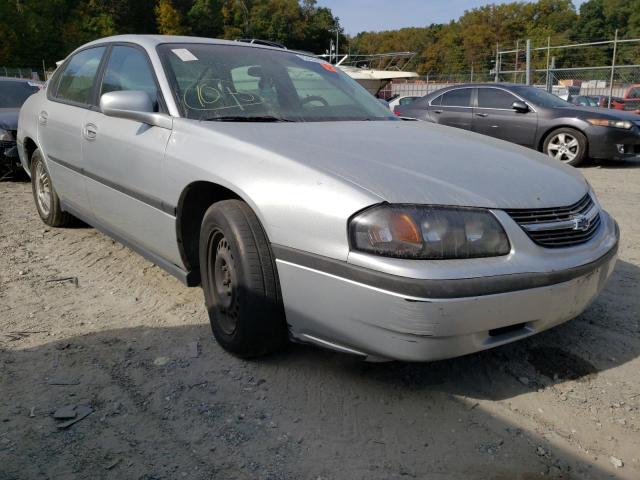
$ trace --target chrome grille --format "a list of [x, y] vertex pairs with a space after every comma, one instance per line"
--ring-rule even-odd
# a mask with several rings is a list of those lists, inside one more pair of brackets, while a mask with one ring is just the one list
[[555, 248], [575, 246], [586, 242], [596, 234], [601, 222], [599, 210], [588, 193], [579, 201], [568, 207], [533, 209], [509, 209], [505, 210], [521, 227], [536, 244], [549, 248]]

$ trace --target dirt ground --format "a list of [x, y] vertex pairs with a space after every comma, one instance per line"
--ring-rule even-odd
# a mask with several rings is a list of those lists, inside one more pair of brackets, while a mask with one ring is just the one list
[[[599, 195], [600, 200], [621, 224], [622, 241], [617, 268], [603, 295], [582, 315], [570, 323], [518, 343], [457, 359], [428, 364], [372, 364], [311, 347], [295, 345], [282, 354], [257, 361], [240, 361], [221, 350], [212, 338], [200, 290], [188, 288], [126, 248], [91, 228], [49, 229], [41, 223], [34, 208], [29, 183], [0, 182], [0, 479], [369, 479], [567, 479], [640, 478], [640, 219], [640, 163], [590, 165], [582, 170]], [[88, 405], [91, 414], [67, 428], [52, 415], [64, 406]]]

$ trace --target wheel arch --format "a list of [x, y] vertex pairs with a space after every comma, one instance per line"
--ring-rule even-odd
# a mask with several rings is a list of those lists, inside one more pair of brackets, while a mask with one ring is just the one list
[[589, 141], [587, 135], [583, 129], [574, 125], [567, 123], [550, 127], [542, 133], [538, 141], [537, 148], [538, 151], [543, 152], [544, 144], [549, 135], [554, 131], [564, 128], [575, 130], [582, 134], [585, 138], [586, 144], [586, 155], [588, 155], [589, 147]]
[[199, 263], [199, 238], [202, 221], [207, 210], [211, 205], [224, 200], [236, 199], [245, 202], [252, 208], [254, 207], [235, 191], [225, 186], [209, 181], [195, 181], [186, 186], [181, 193], [176, 209], [176, 228], [177, 242], [181, 257], [187, 271], [191, 272], [192, 280], [190, 284], [196, 286], [201, 283]]
[[24, 153], [26, 154], [25, 163], [28, 168], [28, 174], [31, 175], [30, 171], [31, 169], [31, 159], [33, 154], [35, 150], [39, 148], [35, 141], [30, 137], [26, 136], [23, 141], [23, 145]]

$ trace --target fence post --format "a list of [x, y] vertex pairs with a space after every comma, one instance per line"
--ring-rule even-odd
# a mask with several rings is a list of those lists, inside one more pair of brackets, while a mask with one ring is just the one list
[[614, 44], [612, 60], [611, 66], [610, 85], [609, 91], [608, 108], [611, 108], [611, 101], [613, 93], [613, 87], [615, 68], [615, 63], [617, 50], [618, 30], [617, 28], [615, 31]]
[[471, 67], [470, 82], [473, 83], [474, 71], [474, 66], [472, 63]]
[[499, 83], [500, 67], [500, 58], [499, 43], [497, 43], [496, 46], [496, 51], [495, 72], [495, 83]]
[[546, 72], [546, 89], [549, 94], [552, 90], [552, 85], [550, 81], [550, 70], [549, 72], [550, 64], [550, 36], [548, 36], [547, 43], [547, 51]]
[[519, 40], [517, 40], [516, 43], [515, 63], [514, 68], [514, 83], [517, 83], [518, 66], [519, 48]]
[[525, 72], [526, 78], [526, 82], [525, 80], [526, 85], [531, 85], [531, 40], [527, 38], [526, 43], [526, 74]]

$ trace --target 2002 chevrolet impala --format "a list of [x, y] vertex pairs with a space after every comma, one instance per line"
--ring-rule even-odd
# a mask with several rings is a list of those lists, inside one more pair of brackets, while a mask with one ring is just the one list
[[21, 110], [18, 136], [20, 159], [31, 175], [36, 207], [45, 224], [62, 227], [76, 216], [132, 248], [191, 286], [202, 285], [214, 335], [223, 348], [245, 358], [274, 351], [294, 339], [373, 359], [424, 361], [462, 355], [521, 339], [578, 316], [601, 291], [615, 264], [619, 234], [615, 220], [603, 210], [580, 172], [536, 152], [484, 136], [427, 123], [401, 121], [351, 79], [330, 64], [308, 54], [252, 44], [186, 37], [120, 36], [92, 42], [71, 53], [42, 91], [29, 99]]

